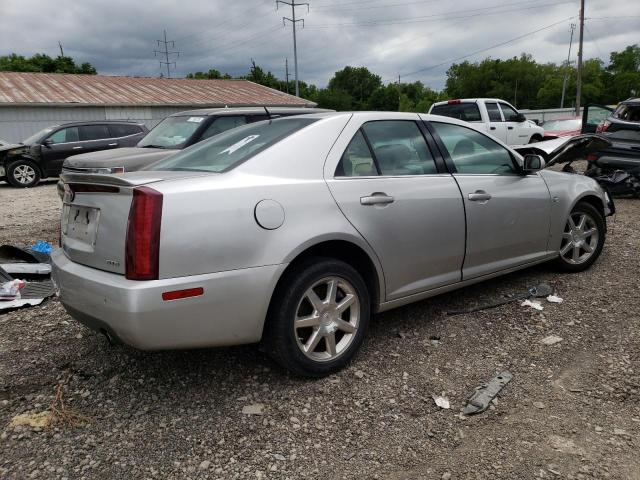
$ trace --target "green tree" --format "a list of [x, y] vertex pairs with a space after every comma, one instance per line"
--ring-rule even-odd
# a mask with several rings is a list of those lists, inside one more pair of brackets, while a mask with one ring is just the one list
[[96, 69], [89, 63], [85, 62], [77, 66], [71, 57], [65, 56], [51, 57], [45, 54], [36, 54], [29, 58], [13, 53], [5, 56], [0, 56], [0, 71], [27, 72], [58, 73], [93, 74], [97, 73]]
[[232, 78], [228, 73], [222, 74], [219, 70], [215, 69], [211, 69], [206, 72], [199, 71], [194, 73], [188, 73], [185, 78], [192, 79], [230, 79]]
[[381, 77], [372, 73], [365, 67], [354, 67], [348, 66], [343, 69], [335, 73], [328, 84], [329, 91], [346, 93], [354, 100], [350, 109], [357, 110], [363, 110], [367, 109], [369, 99], [378, 88], [382, 86]]

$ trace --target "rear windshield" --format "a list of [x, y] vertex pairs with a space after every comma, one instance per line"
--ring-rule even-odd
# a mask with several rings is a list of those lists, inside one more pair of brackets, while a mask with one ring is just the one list
[[184, 151], [152, 165], [147, 170], [176, 171], [174, 170], [202, 171], [218, 173], [227, 171], [277, 143], [285, 138], [316, 121], [315, 118], [290, 117], [255, 123], [229, 130], [186, 149]]
[[481, 121], [481, 116], [477, 103], [454, 103], [452, 104], [447, 104], [437, 105], [433, 107], [430, 114], [445, 116], [458, 119], [469, 122]]
[[624, 104], [620, 104], [616, 109], [612, 116], [621, 120], [632, 122], [640, 122], [640, 105]]

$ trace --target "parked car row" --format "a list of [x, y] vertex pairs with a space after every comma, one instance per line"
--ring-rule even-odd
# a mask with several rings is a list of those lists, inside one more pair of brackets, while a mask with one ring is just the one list
[[546, 164], [540, 155], [522, 155], [483, 129], [481, 125], [436, 115], [382, 112], [337, 113], [333, 112], [272, 119], [239, 126], [194, 144], [143, 169], [114, 175], [86, 172], [63, 173], [64, 191], [60, 248], [52, 256], [54, 276], [62, 304], [74, 318], [111, 338], [143, 349], [193, 348], [259, 342], [277, 362], [299, 375], [322, 376], [338, 370], [350, 361], [362, 343], [371, 315], [541, 262], [552, 261], [563, 271], [576, 272], [588, 268], [599, 257], [606, 235], [606, 216], [615, 212], [612, 200], [591, 178], [542, 169]]

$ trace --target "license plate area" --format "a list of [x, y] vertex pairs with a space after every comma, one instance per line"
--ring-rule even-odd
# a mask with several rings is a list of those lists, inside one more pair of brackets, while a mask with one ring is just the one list
[[96, 208], [77, 205], [64, 204], [63, 209], [62, 233], [64, 239], [72, 239], [83, 243], [92, 247], [96, 244], [100, 213], [100, 209]]

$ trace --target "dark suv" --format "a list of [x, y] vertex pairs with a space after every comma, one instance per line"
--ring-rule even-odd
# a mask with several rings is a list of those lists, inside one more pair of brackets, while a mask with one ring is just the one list
[[147, 127], [142, 123], [122, 121], [97, 121], [93, 122], [74, 122], [46, 128], [28, 138], [22, 143], [0, 152], [0, 180], [5, 179], [14, 187], [33, 187], [43, 178], [56, 176], [60, 174], [64, 160], [68, 157], [82, 153], [113, 149], [136, 145], [148, 131]]
[[640, 98], [630, 98], [618, 104], [616, 108], [598, 105], [587, 105], [584, 110], [583, 115], [582, 133], [597, 133], [601, 134], [610, 140], [612, 145], [594, 154], [592, 160], [598, 159], [602, 162], [610, 161], [617, 168], [625, 169], [625, 163], [629, 162], [628, 167], [637, 168], [640, 164]]
[[[187, 147], [230, 129], [249, 123], [281, 117], [331, 111], [322, 109], [296, 107], [287, 108], [243, 107], [241, 108], [220, 108], [202, 109], [180, 112], [165, 118], [142, 139], [135, 148], [118, 149], [117, 151], [101, 152], [74, 156], [64, 162], [63, 173], [120, 173], [139, 170], [155, 162], [165, 158]], [[59, 190], [63, 187], [59, 182]]]

